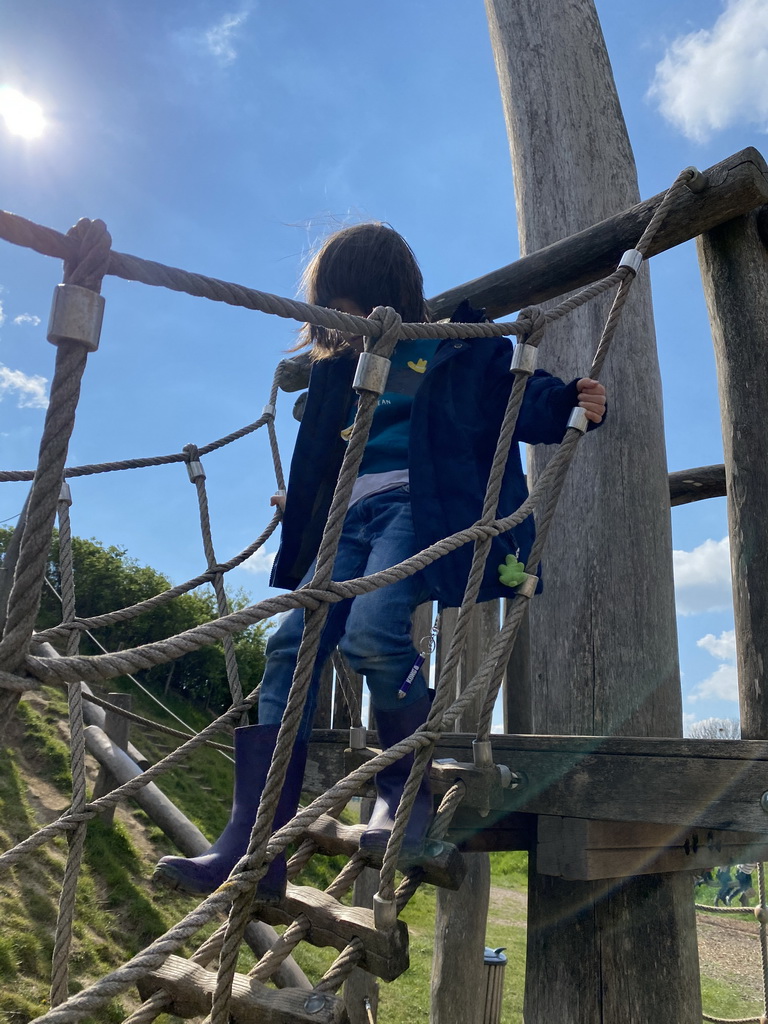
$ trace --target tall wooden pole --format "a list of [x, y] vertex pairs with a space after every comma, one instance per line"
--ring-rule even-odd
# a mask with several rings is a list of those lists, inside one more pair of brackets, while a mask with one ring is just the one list
[[768, 206], [733, 220], [700, 236], [697, 244], [716, 354], [720, 396], [728, 506], [742, 736], [746, 739], [768, 738], [768, 701], [766, 697], [766, 671], [768, 667], [768, 464], [768, 376], [766, 372], [766, 339], [768, 335]]
[[[602, 378], [609, 390], [610, 420], [600, 432], [585, 439], [571, 468], [544, 560], [545, 593], [533, 602], [531, 618], [533, 715], [535, 732], [669, 736], [681, 734], [681, 703], [677, 655], [666, 464], [659, 379], [647, 271], [642, 270], [634, 287]], [[525, 255], [627, 208], [639, 200], [634, 162], [593, 0], [485, 0], [512, 153], [521, 251]], [[699, 1024], [700, 1012], [694, 914], [690, 880], [685, 876], [650, 876], [605, 886], [539, 877], [533, 855], [529, 901], [529, 939], [525, 1024], [612, 1024], [663, 1020], [669, 1024]], [[540, 349], [540, 364], [567, 379], [586, 375], [610, 299], [590, 303], [549, 332]], [[529, 460], [535, 478], [549, 454], [539, 448]]]

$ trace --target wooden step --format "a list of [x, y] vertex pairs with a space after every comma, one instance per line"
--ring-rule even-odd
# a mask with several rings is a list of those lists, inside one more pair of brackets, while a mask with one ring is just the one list
[[[277, 990], [240, 974], [235, 974], [232, 992], [231, 1015], [236, 1024], [330, 1024], [350, 1024], [342, 999], [329, 994], [289, 988]], [[143, 1001], [161, 989], [171, 997], [172, 1003], [166, 1012], [181, 1018], [200, 1017], [210, 1012], [217, 979], [216, 974], [173, 954], [160, 968], [144, 977], [137, 985]]]
[[310, 930], [304, 939], [314, 945], [343, 950], [353, 937], [360, 937], [365, 948], [364, 956], [358, 966], [384, 980], [393, 981], [409, 967], [409, 943], [407, 926], [401, 921], [397, 921], [394, 929], [388, 931], [376, 930], [372, 909], [345, 906], [328, 894], [306, 886], [296, 886], [288, 883], [286, 895], [278, 905], [254, 903], [254, 914], [270, 925], [290, 924], [302, 913], [310, 921]]
[[[466, 872], [463, 858], [456, 846], [440, 840], [427, 840], [424, 856], [419, 858], [417, 866], [424, 871], [423, 882], [454, 891], [460, 887]], [[322, 853], [329, 855], [345, 855], [349, 857], [359, 850], [360, 838], [365, 830], [365, 825], [348, 826], [327, 815], [321, 815], [305, 832], [304, 837], [312, 839]], [[381, 868], [382, 857], [370, 854], [367, 860], [372, 867]], [[403, 863], [402, 871], [413, 865], [412, 861], [407, 865]]]

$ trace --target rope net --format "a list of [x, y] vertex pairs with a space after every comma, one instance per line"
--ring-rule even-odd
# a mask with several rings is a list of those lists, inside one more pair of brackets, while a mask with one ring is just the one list
[[[56, 367], [36, 471], [0, 472], [0, 480], [34, 480], [20, 527], [22, 531], [0, 651], [0, 686], [9, 700], [48, 684], [66, 689], [70, 708], [72, 805], [55, 820], [0, 855], [0, 870], [10, 870], [57, 836], [67, 837], [68, 851], [53, 952], [49, 1009], [35, 1023], [79, 1021], [159, 968], [222, 912], [228, 918], [186, 962], [201, 968], [216, 963], [216, 980], [206, 1021], [227, 1024], [232, 1010], [237, 958], [248, 924], [260, 911], [254, 891], [273, 859], [290, 845], [299, 844], [287, 866], [292, 880], [319, 848], [306, 831], [324, 815], [335, 815], [383, 768], [412, 752], [414, 759], [380, 871], [376, 927], [394, 933], [398, 916], [424, 878], [424, 868], [413, 868], [397, 886], [395, 876], [405, 830], [424, 770], [439, 738], [471, 707], [479, 707], [477, 746], [488, 755], [493, 710], [509, 657], [535, 586], [535, 575], [565, 475], [587, 424], [576, 419], [524, 503], [513, 514], [497, 519], [498, 497], [529, 370], [513, 367], [514, 381], [498, 439], [480, 520], [385, 571], [340, 583], [330, 579], [340, 533], [378, 399], [376, 392], [358, 387], [358, 408], [311, 581], [298, 591], [269, 598], [238, 611], [229, 611], [223, 577], [264, 545], [281, 519], [278, 511], [254, 542], [227, 562], [218, 563], [212, 539], [202, 458], [263, 427], [267, 427], [278, 489], [285, 486], [274, 425], [279, 377], [276, 373], [265, 410], [257, 421], [201, 448], [189, 444], [182, 453], [78, 467], [64, 466], [88, 347], [76, 341], [59, 338]], [[77, 883], [88, 822], [105, 809], [126, 800], [202, 746], [245, 721], [259, 690], [243, 695], [232, 636], [237, 632], [293, 607], [305, 609], [305, 628], [293, 681], [248, 849], [228, 880], [183, 919], [122, 966], [74, 995], [69, 994], [68, 973]], [[306, 702], [320, 635], [331, 604], [404, 579], [465, 544], [473, 544], [472, 564], [450, 645], [437, 674], [436, 695], [427, 720], [413, 735], [371, 758], [310, 803], [272, 835], [271, 825]], [[76, 614], [66, 478], [185, 462], [197, 495], [206, 570], [193, 579], [137, 604], [85, 619]], [[599, 377], [637, 268], [623, 262], [615, 272], [545, 311], [529, 307], [508, 323], [406, 324], [394, 310], [381, 307], [363, 318], [230, 284], [111, 251], [109, 235], [101, 221], [82, 221], [65, 236], [2, 212], [0, 237], [65, 259], [65, 283], [97, 292], [106, 273], [363, 336], [365, 352], [388, 359], [400, 338], [467, 339], [514, 335], [529, 351], [539, 346], [548, 324], [615, 287], [616, 293], [588, 375]], [[169, 662], [216, 641], [223, 642], [232, 707], [148, 769], [98, 799], [86, 799], [83, 699], [126, 713], [83, 690], [82, 683], [95, 683]], [[504, 621], [469, 682], [457, 698], [455, 683], [492, 539], [536, 513], [537, 537], [525, 570], [528, 578], [509, 601]], [[219, 615], [215, 620], [163, 640], [119, 652], [85, 656], [77, 653], [80, 634], [128, 620], [206, 583], [213, 585]], [[333, 996], [356, 966], [366, 963], [365, 940], [352, 933], [329, 969], [304, 997], [307, 1014], [333, 1006]], [[61, 550], [62, 618], [58, 626], [33, 635], [52, 529], [58, 512]], [[283, 935], [259, 958], [247, 977], [254, 983], [267, 982], [313, 929], [309, 916], [299, 911]], [[693, 177], [689, 168], [674, 181], [637, 244], [638, 262], [644, 257], [675, 193]], [[327, 889], [324, 898], [337, 901], [348, 894], [369, 860], [358, 850]], [[441, 840], [465, 794], [461, 781], [446, 792], [431, 828], [430, 839]], [[162, 989], [152, 994], [124, 1024], [152, 1022], [173, 1003]], [[361, 709], [344, 665], [337, 662], [337, 686], [346, 699], [350, 724], [361, 725]], [[475, 764], [493, 786], [496, 776], [492, 757]], [[52, 642], [64, 645], [64, 656], [41, 656], [40, 646]], [[154, 728], [158, 725], [129, 712], [128, 718]], [[186, 734], [160, 726], [178, 739]]]

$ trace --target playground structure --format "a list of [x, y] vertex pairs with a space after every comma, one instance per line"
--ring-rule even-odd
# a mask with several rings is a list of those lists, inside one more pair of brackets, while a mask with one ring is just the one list
[[[408, 746], [426, 757], [435, 742], [440, 763], [432, 771], [437, 790], [448, 796], [438, 820], [443, 839], [474, 851], [529, 849], [538, 877], [614, 887], [616, 878], [669, 875], [768, 856], [765, 712], [761, 693], [762, 663], [766, 642], [764, 517], [767, 475], [756, 439], [768, 402], [762, 382], [761, 333], [768, 318], [765, 305], [768, 169], [758, 152], [748, 149], [703, 172], [685, 171], [675, 188], [589, 230], [431, 301], [436, 321], [466, 296], [496, 317], [604, 278], [575, 301], [584, 301], [615, 283], [625, 293], [640, 263], [632, 255], [612, 273], [624, 250], [638, 248], [646, 258], [697, 235], [718, 355], [726, 440], [726, 467], [676, 474], [670, 485], [674, 503], [727, 490], [729, 498], [744, 741], [505, 735], [490, 740], [490, 708], [507, 669], [509, 641], [524, 620], [528, 586], [512, 602], [499, 632], [499, 609], [467, 603], [455, 618], [447, 615], [436, 660], [439, 690], [433, 717]], [[226, 954], [236, 947], [250, 912], [248, 893], [263, 870], [262, 859], [298, 837], [315, 848], [349, 852], [352, 866], [331, 896], [339, 894], [362, 865], [352, 835], [316, 811], [333, 807], [361, 787], [392, 754], [373, 755], [357, 711], [362, 683], [340, 671], [336, 687], [329, 678], [311, 756], [313, 788], [331, 791], [298, 819], [271, 842], [260, 813], [251, 847], [251, 868], [208, 900], [185, 928], [193, 930], [212, 908], [229, 906], [234, 894], [246, 912], [190, 963], [169, 956], [180, 932], [158, 941], [147, 959], [67, 1000], [65, 971], [54, 976], [51, 1011], [39, 1020], [78, 1020], [105, 996], [138, 980], [152, 1003], [133, 1024], [174, 1005], [223, 1021], [231, 1011], [237, 1020], [343, 1020], [344, 1006], [332, 995], [356, 963], [386, 979], [397, 976], [407, 965], [406, 938], [396, 913], [420, 878], [410, 877], [394, 891], [397, 833], [383, 867], [375, 913], [356, 910], [352, 917], [337, 903], [294, 891], [279, 909], [261, 909], [266, 922], [291, 923], [289, 931], [339, 946], [339, 964], [312, 992], [257, 990], [233, 975]], [[160, 645], [100, 658], [76, 658], [76, 641], [69, 639], [65, 658], [39, 658], [34, 646], [47, 639], [76, 638], [79, 630], [99, 623], [76, 621], [74, 606], [65, 607], [63, 627], [32, 638], [37, 590], [56, 508], [68, 505], [60, 481], [96, 467], [65, 470], [66, 447], [78, 386], [73, 380], [95, 338], [80, 321], [63, 329], [54, 326], [59, 352], [42, 456], [27, 511], [6, 564], [2, 608], [13, 594], [1, 647], [4, 722], [21, 692], [44, 682], [69, 686], [76, 786], [71, 813], [0, 858], [7, 866], [61, 830], [78, 835], [95, 811], [129, 795], [160, 772], [162, 765], [90, 805], [78, 780], [77, 732], [82, 719], [80, 679], [96, 681], [175, 655]], [[64, 302], [84, 300], [92, 309], [103, 271], [305, 319], [325, 316], [372, 339], [374, 356], [408, 330], [385, 310], [365, 322], [111, 253], [98, 222], [82, 224], [67, 237], [2, 214], [0, 235], [66, 261]], [[278, 597], [200, 630], [169, 643], [175, 652], [301, 602], [314, 614], [342, 591], [318, 577], [302, 594]], [[518, 335], [517, 371], [523, 378], [544, 323], [575, 305], [568, 299], [545, 314], [528, 308], [513, 324], [482, 325], [483, 331]], [[456, 886], [461, 872], [446, 844], [425, 871], [427, 879]], [[701, 1019], [691, 993], [661, 992], [672, 1022]], [[200, 450], [130, 463], [186, 462], [199, 493], [205, 490], [200, 458], [219, 443]], [[512, 732], [517, 717], [522, 664], [505, 697], [505, 732]], [[550, 497], [539, 484], [532, 494], [543, 539]], [[440, 337], [477, 336], [479, 325], [434, 325]], [[268, 953], [253, 977], [266, 979], [288, 946], [285, 937], [277, 953]], [[303, 704], [300, 681], [286, 715], [286, 742]], [[301, 363], [290, 363], [277, 376], [291, 391], [301, 382]], [[491, 499], [490, 516], [459, 539], [480, 540], [495, 528]], [[545, 909], [539, 900], [531, 906], [530, 931], [547, 928]], [[234, 708], [218, 725], [236, 724], [246, 704], [234, 688]], [[644, 978], [645, 963], [632, 970], [623, 999], [642, 999], [630, 986]], [[222, 578], [212, 548], [200, 582]], [[273, 428], [275, 389], [269, 402], [258, 424]], [[219, 977], [204, 969], [225, 943]], [[566, 456], [582, 436], [577, 423], [562, 446]], [[68, 939], [63, 925], [55, 956], [65, 964]], [[648, 960], [663, 950], [665, 921], [653, 923], [660, 937]], [[450, 731], [474, 717], [475, 736]], [[76, 842], [72, 842], [68, 880], [76, 879]], [[428, 634], [431, 612], [426, 611], [414, 634]], [[280, 764], [275, 760], [272, 790], [279, 788]], [[339, 790], [337, 780], [351, 770], [349, 785]], [[339, 698], [345, 683], [353, 712]], [[490, 656], [481, 656], [482, 638], [490, 640]], [[364, 443], [364, 421], [352, 454]], [[376, 394], [360, 404], [372, 411]]]

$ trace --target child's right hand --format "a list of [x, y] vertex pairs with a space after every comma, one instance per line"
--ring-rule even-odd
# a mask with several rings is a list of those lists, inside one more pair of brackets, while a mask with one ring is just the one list
[[286, 498], [285, 493], [279, 492], [270, 497], [270, 506], [277, 507], [283, 512], [285, 511], [285, 506]]

